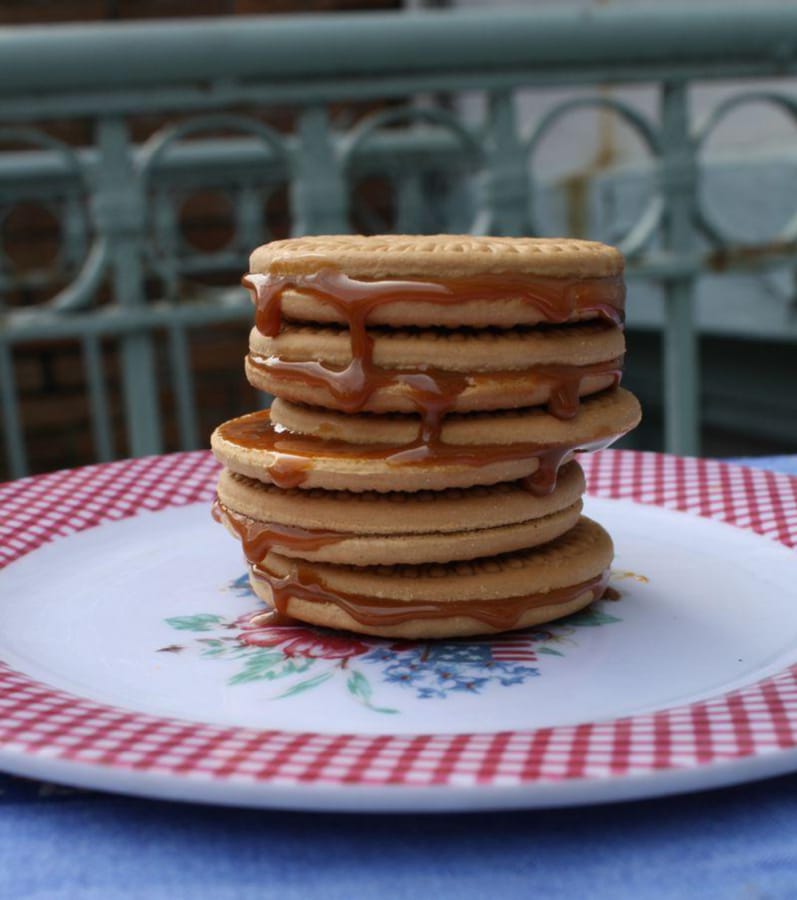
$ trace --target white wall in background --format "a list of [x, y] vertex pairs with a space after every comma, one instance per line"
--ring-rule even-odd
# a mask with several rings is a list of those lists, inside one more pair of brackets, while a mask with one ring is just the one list
[[[547, 233], [575, 232], [612, 241], [644, 205], [648, 184], [648, 155], [632, 131], [610, 112], [578, 112], [560, 121], [542, 144], [532, 169], [546, 187], [541, 196], [541, 229]], [[713, 217], [724, 224], [734, 241], [753, 244], [772, 239], [797, 210], [797, 126], [774, 106], [752, 103], [736, 110], [719, 126], [705, 146], [702, 196]], [[743, 333], [784, 334], [784, 329], [797, 339], [797, 328], [790, 310], [795, 299], [795, 282], [790, 272], [772, 274], [704, 279], [700, 292], [700, 317], [709, 330], [716, 330], [722, 322]], [[700, 123], [723, 98], [743, 90], [772, 89], [797, 95], [797, 78], [765, 81], [694, 83], [690, 96], [693, 123]], [[545, 111], [562, 100], [595, 92], [592, 86], [581, 88], [525, 90], [518, 93], [520, 121], [525, 134]], [[583, 9], [609, 5], [605, 0], [454, 0], [452, 6], [465, 9]], [[657, 121], [658, 96], [655, 88], [640, 87], [601, 88], [607, 95], [621, 99]], [[652, 291], [645, 291], [629, 318], [650, 323], [660, 318], [660, 307]], [[469, 120], [480, 121], [484, 113], [483, 97], [474, 94], [462, 98], [462, 112]], [[624, 0], [623, 6], [652, 7], [667, 0]], [[725, 0], [725, 5], [754, 8], [756, 0]], [[693, 4], [716, 5], [716, 0], [693, 0]]]

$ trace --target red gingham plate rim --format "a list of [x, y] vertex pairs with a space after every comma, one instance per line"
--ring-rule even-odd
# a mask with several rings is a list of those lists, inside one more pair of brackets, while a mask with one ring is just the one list
[[[217, 726], [149, 715], [87, 700], [40, 683], [0, 662], [0, 770], [126, 793], [229, 804], [321, 809], [429, 810], [561, 805], [627, 799], [718, 786], [779, 774], [797, 768], [797, 665], [743, 688], [696, 703], [609, 721], [522, 731], [479, 734], [370, 735], [297, 733]], [[47, 541], [140, 512], [210, 500], [218, 467], [206, 451], [196, 451], [103, 464], [37, 476], [0, 485], [0, 565], [9, 564]], [[797, 543], [797, 478], [717, 461], [613, 450], [582, 458], [592, 495], [645, 503], [723, 521], [794, 547]]]

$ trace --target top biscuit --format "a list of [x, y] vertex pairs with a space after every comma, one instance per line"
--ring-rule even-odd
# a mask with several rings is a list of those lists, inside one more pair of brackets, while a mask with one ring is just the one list
[[382, 235], [376, 236], [339, 235], [335, 236], [311, 236], [271, 242], [256, 249], [250, 257], [250, 273], [307, 274], [332, 265], [349, 276], [379, 279], [408, 277], [437, 279], [472, 277], [482, 275], [532, 275], [556, 278], [599, 278], [621, 275], [624, 265], [623, 256], [616, 248], [597, 242], [564, 238], [518, 238], [463, 235]]

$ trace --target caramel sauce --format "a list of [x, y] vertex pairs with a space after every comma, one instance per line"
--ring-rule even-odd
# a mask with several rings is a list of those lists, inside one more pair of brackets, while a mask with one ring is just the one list
[[478, 384], [480, 380], [493, 382], [523, 374], [532, 381], [541, 380], [550, 386], [550, 397], [546, 405], [548, 412], [561, 420], [573, 418], [578, 413], [582, 380], [592, 376], [612, 376], [611, 388], [618, 386], [621, 380], [623, 357], [587, 365], [543, 364], [532, 366], [520, 373], [512, 372], [478, 373], [467, 376], [429, 367], [419, 371], [391, 369], [375, 366], [367, 379], [363, 367], [351, 365], [344, 369], [335, 369], [317, 361], [293, 361], [274, 356], [263, 358], [249, 353], [248, 362], [252, 367], [286, 380], [317, 388], [327, 389], [346, 413], [357, 413], [363, 409], [377, 390], [404, 385], [410, 389], [410, 398], [426, 426], [431, 404], [436, 400], [438, 408], [444, 411], [452, 410], [458, 397], [468, 385]]
[[[523, 483], [535, 493], [548, 493], [554, 490], [558, 468], [577, 449], [599, 449], [612, 441], [601, 441], [584, 448], [532, 444], [486, 445], [471, 449], [444, 444], [441, 438], [442, 422], [468, 384], [468, 377], [436, 370], [406, 371], [383, 369], [373, 362], [373, 339], [366, 328], [371, 311], [386, 304], [409, 301], [445, 305], [518, 298], [536, 308], [547, 323], [562, 323], [588, 312], [619, 326], [623, 323], [624, 284], [621, 276], [587, 279], [564, 279], [499, 275], [431, 282], [420, 280], [363, 280], [351, 278], [331, 266], [309, 274], [249, 274], [242, 280], [255, 300], [257, 329], [266, 336], [277, 337], [282, 325], [282, 295], [287, 290], [299, 290], [334, 308], [348, 328], [351, 342], [351, 364], [339, 371], [316, 361], [295, 362], [273, 357], [265, 363], [275, 374], [327, 387], [348, 414], [362, 410], [375, 390], [388, 385], [407, 386], [421, 422], [415, 441], [403, 447], [358, 445], [279, 433], [266, 418], [222, 425], [222, 437], [243, 446], [279, 452], [281, 457], [268, 467], [268, 475], [279, 487], [290, 488], [304, 484], [313, 455], [384, 459], [391, 465], [432, 463], [437, 461], [476, 466], [537, 456], [540, 468]], [[619, 382], [621, 361], [611, 360], [607, 367], [539, 366], [536, 372], [552, 384], [548, 410], [557, 417], [571, 419], [578, 411], [581, 379], [596, 372], [612, 374], [615, 386]]]
[[619, 386], [622, 376], [623, 357], [585, 366], [574, 366], [563, 364], [550, 364], [535, 366], [530, 369], [531, 373], [548, 381], [551, 388], [550, 397], [546, 405], [549, 413], [559, 419], [565, 420], [574, 418], [577, 414], [580, 404], [581, 383], [586, 377], [607, 375], [612, 377], [611, 389]]
[[268, 467], [268, 472], [274, 484], [283, 489], [289, 489], [297, 487], [306, 481], [311, 465], [311, 460], [294, 457], [282, 456]]
[[362, 360], [354, 360], [346, 369], [335, 369], [317, 361], [289, 361], [276, 356], [265, 358], [256, 357], [250, 354], [248, 358], [249, 364], [283, 379], [295, 381], [310, 386], [328, 389], [343, 411], [353, 414], [361, 411], [376, 391], [384, 388], [404, 385], [409, 388], [410, 396], [418, 412], [422, 415], [428, 398], [438, 398], [449, 407], [457, 397], [468, 385], [468, 376], [429, 368], [418, 371], [389, 369], [369, 365], [367, 373]]
[[303, 625], [306, 624], [292, 617], [280, 614], [274, 608], [268, 608], [263, 612], [257, 613], [249, 620], [249, 624], [259, 628]]
[[[404, 385], [421, 420], [415, 441], [405, 446], [357, 444], [292, 433], [273, 424], [268, 410], [220, 426], [221, 438], [242, 447], [280, 454], [268, 468], [269, 477], [280, 487], [293, 488], [305, 482], [314, 458], [383, 459], [389, 465], [423, 465], [437, 462], [478, 467], [493, 463], [537, 458], [538, 470], [523, 482], [535, 494], [553, 491], [559, 467], [578, 450], [596, 450], [613, 442], [614, 436], [582, 446], [533, 444], [458, 446], [442, 442], [442, 422], [470, 382], [469, 377], [428, 367], [417, 371], [388, 370], [373, 364], [374, 342], [366, 327], [372, 310], [389, 303], [410, 301], [444, 305], [518, 298], [536, 308], [547, 323], [563, 323], [590, 312], [615, 325], [622, 325], [624, 293], [622, 278], [578, 279], [487, 277], [428, 282], [417, 280], [366, 281], [353, 279], [332, 268], [305, 275], [248, 275], [243, 281], [255, 297], [257, 330], [273, 338], [281, 331], [283, 292], [294, 288], [332, 306], [349, 329], [352, 362], [340, 371], [316, 361], [290, 361], [275, 357], [256, 362], [277, 376], [327, 388], [346, 413], [361, 412], [377, 389]], [[240, 515], [217, 501], [212, 514], [239, 535], [253, 578], [266, 584], [271, 594], [273, 610], [265, 614], [269, 624], [286, 620], [290, 599], [335, 605], [364, 627], [389, 627], [411, 621], [465, 616], [500, 631], [516, 628], [526, 611], [545, 606], [567, 604], [588, 591], [592, 601], [602, 596], [608, 588], [609, 571], [580, 584], [545, 592], [495, 600], [399, 601], [331, 590], [308, 565], [298, 562], [290, 574], [280, 577], [261, 563], [273, 547], [309, 552], [344, 538], [340, 533], [259, 522]], [[529, 373], [550, 383], [549, 413], [567, 420], [577, 415], [582, 378], [597, 374], [611, 374], [615, 385], [619, 382], [622, 359], [589, 366], [552, 365], [532, 367]]]
[[608, 585], [609, 571], [585, 582], [545, 592], [490, 600], [463, 600], [443, 601], [423, 600], [401, 601], [330, 590], [307, 566], [297, 565], [295, 573], [279, 577], [262, 565], [254, 564], [249, 567], [253, 577], [267, 585], [271, 591], [273, 607], [279, 616], [286, 616], [291, 598], [317, 603], [329, 603], [339, 608], [364, 627], [393, 626], [420, 619], [425, 620], [462, 616], [477, 620], [497, 630], [507, 630], [516, 627], [524, 613], [535, 608], [569, 603], [585, 592], [591, 591], [593, 601], [601, 597]]
[[[577, 312], [591, 312], [615, 324], [622, 324], [624, 285], [621, 277], [589, 279], [566, 279], [496, 276], [428, 282], [417, 280], [388, 280], [370, 281], [354, 279], [329, 266], [311, 274], [249, 274], [242, 282], [254, 294], [256, 327], [266, 336], [275, 337], [280, 333], [282, 296], [285, 290], [300, 290], [333, 307], [347, 325], [351, 341], [352, 362], [343, 370], [331, 369], [318, 362], [292, 362], [273, 357], [267, 365], [276, 374], [298, 378], [328, 387], [346, 412], [353, 413], [362, 409], [376, 389], [389, 384], [403, 384], [410, 388], [410, 397], [421, 419], [417, 442], [407, 450], [439, 446], [442, 420], [467, 385], [467, 377], [436, 372], [402, 372], [379, 369], [373, 362], [373, 339], [367, 331], [367, 320], [373, 310], [387, 304], [404, 301], [451, 305], [473, 300], [492, 301], [516, 297], [536, 308], [548, 323], [566, 322]], [[555, 381], [549, 411], [570, 419], [578, 409], [580, 378], [563, 369], [548, 375]]]
[[[271, 421], [269, 411], [263, 410], [240, 419], [230, 420], [219, 427], [221, 438], [243, 448], [282, 454], [278, 463], [287, 457], [286, 464], [295, 465], [305, 478], [314, 458], [360, 459], [383, 460], [389, 465], [420, 465], [441, 462], [457, 465], [480, 467], [490, 463], [517, 461], [534, 457], [539, 460], [539, 468], [524, 480], [525, 487], [540, 495], [550, 493], [555, 487], [557, 470], [578, 451], [591, 451], [601, 449], [612, 444], [618, 435], [608, 436], [592, 442], [548, 445], [536, 443], [457, 445], [444, 443], [435, 435], [429, 435], [423, 429], [415, 443], [398, 447], [387, 444], [358, 444], [277, 430]], [[274, 465], [267, 470], [272, 478]]]
[[418, 279], [390, 280], [368, 280], [352, 278], [329, 266], [312, 273], [282, 274], [248, 274], [242, 282], [254, 294], [257, 329], [265, 335], [273, 337], [279, 333], [281, 322], [281, 299], [285, 290], [298, 290], [334, 307], [360, 344], [363, 340], [365, 322], [374, 308], [400, 301], [419, 302], [446, 306], [471, 301], [495, 302], [515, 297], [536, 308], [548, 323], [562, 323], [572, 319], [578, 313], [593, 313], [617, 326], [623, 323], [624, 284], [621, 276], [579, 279], [535, 276], [488, 275], [431, 282]]
[[241, 542], [245, 557], [248, 563], [257, 563], [264, 559], [272, 548], [280, 549], [284, 548], [299, 552], [311, 552], [346, 539], [346, 534], [329, 530], [314, 530], [277, 523], [258, 521], [230, 509], [217, 498], [212, 507], [213, 516], [217, 521], [226, 525], [237, 535]]

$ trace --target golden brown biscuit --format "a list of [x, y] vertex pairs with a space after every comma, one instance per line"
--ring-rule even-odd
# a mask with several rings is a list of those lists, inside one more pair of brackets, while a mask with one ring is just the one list
[[[540, 408], [531, 408], [447, 415], [443, 422], [440, 437], [444, 444], [456, 446], [488, 446], [533, 443], [543, 445], [571, 443], [576, 447], [624, 433], [638, 423], [640, 414], [638, 401], [629, 391], [620, 388], [584, 398], [576, 418], [565, 422]], [[275, 425], [295, 435], [307, 435], [330, 441], [346, 441], [355, 444], [389, 445], [398, 448], [411, 444], [417, 439], [420, 421], [417, 416], [395, 414], [377, 415], [373, 414], [351, 415], [276, 399], [272, 404], [270, 418]]]
[[619, 386], [625, 344], [622, 329], [625, 295], [622, 254], [602, 243], [566, 239], [490, 238], [457, 235], [364, 237], [352, 235], [281, 240], [255, 250], [246, 279], [256, 307], [245, 372], [252, 385], [276, 396], [271, 408], [223, 423], [212, 435], [213, 452], [226, 468], [219, 481], [216, 515], [243, 544], [254, 590], [279, 613], [318, 625], [402, 638], [456, 637], [521, 628], [571, 613], [604, 594], [612, 555], [611, 540], [600, 526], [580, 516], [583, 475], [572, 459], [576, 452], [603, 448], [637, 425], [640, 415], [638, 400]]
[[577, 398], [604, 390], [619, 380], [625, 346], [623, 330], [595, 322], [569, 326], [500, 330], [428, 330], [370, 329], [374, 370], [368, 386], [351, 371], [353, 359], [350, 333], [343, 328], [287, 325], [273, 338], [251, 329], [245, 375], [254, 387], [290, 401], [352, 412], [417, 412], [417, 397], [412, 376], [423, 372], [443, 392], [451, 392], [451, 410], [464, 411], [512, 408], [550, 403], [566, 417], [577, 409]]
[[535, 496], [519, 481], [463, 489], [457, 488], [439, 491], [393, 492], [388, 493], [285, 489], [224, 470], [219, 474], [218, 497], [224, 504], [250, 518], [313, 530], [326, 529], [355, 534], [398, 535], [425, 532], [453, 532], [467, 527], [489, 528], [518, 523], [548, 515], [572, 505], [581, 497], [585, 489], [584, 472], [576, 461], [562, 466], [555, 491], [545, 496]]
[[354, 565], [412, 564], [470, 559], [515, 551], [551, 541], [576, 524], [580, 513], [584, 479], [579, 466], [573, 462], [565, 468], [553, 493], [539, 498], [516, 482], [491, 487], [417, 494], [387, 494], [283, 490], [223, 470], [218, 485], [217, 518], [242, 542], [248, 562], [260, 562], [271, 549], [282, 555], [307, 560]]
[[624, 266], [623, 256], [616, 248], [594, 241], [563, 238], [525, 238], [464, 235], [334, 235], [302, 237], [270, 242], [256, 249], [250, 256], [250, 272], [314, 272], [326, 266], [333, 266], [352, 276], [374, 279], [387, 279], [393, 277], [473, 277], [485, 274], [512, 274], [560, 277], [602, 277], [622, 274]]
[[500, 238], [448, 235], [420, 236], [395, 235], [371, 237], [344, 235], [297, 238], [273, 242], [255, 250], [250, 259], [250, 276], [243, 281], [252, 290], [261, 314], [273, 290], [277, 290], [282, 314], [288, 319], [313, 322], [348, 322], [352, 308], [368, 300], [368, 323], [404, 326], [501, 327], [557, 321], [576, 321], [601, 317], [621, 320], [624, 306], [623, 258], [617, 249], [595, 242], [568, 239]]
[[351, 416], [275, 401], [272, 408], [223, 423], [212, 435], [211, 442], [215, 457], [231, 471], [284, 487], [321, 488], [332, 490], [417, 491], [491, 484], [532, 476], [540, 470], [539, 490], [552, 489], [557, 468], [578, 449], [592, 449], [610, 444], [638, 423], [640, 415], [638, 401], [627, 391], [619, 389], [585, 399], [575, 419], [564, 423], [538, 408], [520, 411], [450, 416], [443, 424], [442, 443], [433, 448], [423, 444], [415, 445], [419, 424], [408, 416]]
[[613, 550], [611, 539], [600, 526], [583, 516], [576, 526], [557, 539], [537, 548], [484, 559], [445, 565], [369, 567], [361, 568], [297, 561], [271, 552], [262, 565], [253, 567], [249, 581], [262, 600], [283, 614], [313, 624], [358, 632], [411, 639], [466, 636], [522, 628], [567, 615], [599, 598], [607, 585]]
[[232, 534], [241, 540], [252, 562], [262, 562], [271, 546], [280, 555], [310, 561], [360, 566], [407, 564], [444, 563], [497, 555], [540, 545], [555, 539], [573, 527], [578, 520], [583, 504], [578, 500], [569, 507], [542, 517], [518, 523], [483, 529], [471, 529], [436, 533], [430, 532], [399, 535], [348, 534], [324, 529], [315, 531], [266, 523], [243, 516], [222, 504], [218, 505], [216, 515]]

